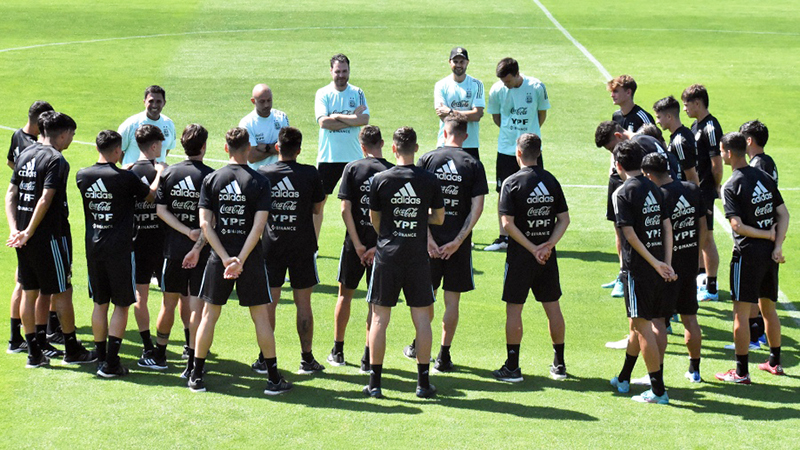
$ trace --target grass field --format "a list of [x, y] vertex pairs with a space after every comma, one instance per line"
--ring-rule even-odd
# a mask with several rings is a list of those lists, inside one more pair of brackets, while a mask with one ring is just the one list
[[[772, 136], [767, 149], [779, 166], [782, 192], [791, 213], [800, 205], [800, 160], [794, 113], [800, 100], [800, 2], [755, 3], [738, 0], [631, 6], [583, 0], [542, 1], [556, 20], [597, 60], [597, 66], [547, 18], [537, 0], [428, 2], [296, 1], [287, 3], [213, 0], [69, 2], [6, 0], [0, 37], [0, 142], [7, 142], [34, 100], [45, 99], [78, 121], [76, 141], [65, 153], [74, 173], [95, 161], [94, 136], [142, 109], [143, 88], [158, 83], [167, 89], [166, 113], [179, 128], [196, 121], [210, 129], [208, 158], [223, 160], [223, 133], [250, 111], [250, 89], [259, 81], [271, 84], [276, 104], [306, 136], [301, 161], [314, 162], [318, 129], [313, 116], [314, 91], [329, 82], [328, 58], [341, 51], [351, 58], [351, 83], [365, 89], [373, 124], [381, 126], [386, 137], [400, 125], [416, 127], [424, 150], [434, 148], [438, 121], [432, 109], [432, 85], [448, 73], [447, 58], [452, 46], [466, 46], [472, 59], [467, 72], [492, 86], [496, 61], [508, 55], [518, 59], [523, 72], [546, 82], [552, 105], [543, 129], [545, 164], [564, 184], [573, 222], [559, 247], [569, 380], [557, 383], [546, 376], [552, 353], [542, 309], [532, 301], [524, 312], [526, 330], [521, 361], [526, 381], [513, 385], [495, 382], [489, 373], [504, 362], [504, 306], [500, 300], [504, 254], [473, 252], [477, 290], [463, 296], [459, 329], [452, 349], [457, 373], [431, 377], [441, 392], [435, 401], [421, 401], [414, 396], [415, 365], [400, 354], [414, 332], [405, 306], [397, 307], [388, 336], [383, 402], [363, 398], [360, 390], [368, 378], [358, 373], [366, 305], [355, 300], [344, 353], [351, 364], [311, 378], [294, 374], [300, 357], [290, 292], [284, 291], [276, 332], [279, 366], [296, 387], [291, 394], [267, 399], [262, 393], [266, 381], [249, 370], [257, 349], [248, 312], [234, 303], [223, 309], [206, 378], [209, 394], [192, 394], [178, 376], [182, 368], [178, 342], [170, 347], [170, 370], [160, 374], [138, 370], [118, 381], [99, 380], [88, 367], [25, 370], [23, 355], [0, 356], [0, 448], [95, 447], [99, 448], [264, 446], [318, 448], [357, 447], [509, 448], [750, 447], [767, 441], [776, 448], [798, 448], [800, 385], [798, 374], [800, 247], [792, 226], [785, 248], [788, 263], [781, 267], [783, 363], [788, 375], [781, 378], [758, 372], [754, 365], [767, 357], [764, 351], [751, 354], [752, 387], [716, 383], [712, 374], [733, 367], [733, 353], [721, 348], [732, 340], [730, 302], [703, 304], [698, 315], [704, 336], [702, 373], [707, 382], [692, 386], [682, 377], [688, 364], [680, 325], [676, 325], [664, 364], [671, 406], [640, 405], [613, 391], [607, 382], [621, 368], [623, 352], [602, 346], [626, 334], [624, 304], [598, 287], [617, 272], [611, 225], [604, 220], [608, 155], [593, 145], [594, 128], [615, 110], [605, 90], [603, 71], [632, 74], [639, 84], [636, 101], [649, 111], [654, 101], [698, 81], [709, 87], [712, 111], [726, 132], [755, 117], [769, 125]], [[315, 356], [322, 361], [331, 347], [338, 257], [344, 232], [336, 200], [327, 204], [318, 262], [321, 281], [312, 299], [316, 319]], [[87, 295], [81, 202], [74, 185], [69, 190], [75, 248], [73, 279], [79, 338], [90, 343], [90, 300]], [[5, 323], [16, 258], [11, 249], [0, 250], [0, 310]], [[478, 249], [496, 237], [496, 194], [491, 193], [474, 236]], [[483, 118], [480, 150], [492, 181], [497, 132], [489, 117]], [[718, 222], [715, 234], [721, 256], [720, 284], [726, 301], [731, 239]], [[123, 363], [133, 369], [140, 350], [132, 316], [123, 348]], [[151, 290], [151, 314], [155, 321], [159, 295]], [[11, 170], [0, 169], [0, 182], [7, 184]], [[633, 376], [645, 374], [641, 359]]]

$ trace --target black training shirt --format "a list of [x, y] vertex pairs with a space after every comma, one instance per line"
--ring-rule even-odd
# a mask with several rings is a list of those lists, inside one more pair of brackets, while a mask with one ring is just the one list
[[376, 174], [394, 166], [383, 158], [367, 157], [347, 164], [344, 169], [338, 195], [339, 199], [351, 201], [352, 216], [355, 223], [358, 236], [362, 244], [369, 248], [374, 247], [377, 242], [377, 235], [372, 225], [369, 213], [369, 195], [372, 177]]
[[[156, 203], [166, 206], [167, 210], [175, 216], [180, 223], [191, 229], [199, 229], [199, 203], [200, 192], [204, 178], [215, 170], [199, 161], [185, 160], [167, 167], [162, 173], [156, 197]], [[181, 259], [193, 248], [194, 242], [187, 236], [165, 224], [164, 258]]]

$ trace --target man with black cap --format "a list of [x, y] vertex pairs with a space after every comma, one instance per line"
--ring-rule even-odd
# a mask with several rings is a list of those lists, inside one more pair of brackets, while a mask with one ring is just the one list
[[466, 74], [466, 70], [469, 64], [468, 51], [462, 47], [455, 47], [450, 52], [449, 63], [452, 74], [442, 79], [435, 84], [434, 91], [434, 105], [436, 113], [440, 120], [440, 126], [437, 139], [437, 147], [442, 147], [444, 143], [444, 119], [454, 111], [458, 111], [467, 121], [467, 138], [463, 144], [463, 149], [477, 160], [479, 160], [479, 122], [483, 115], [485, 106], [484, 87], [481, 81]]

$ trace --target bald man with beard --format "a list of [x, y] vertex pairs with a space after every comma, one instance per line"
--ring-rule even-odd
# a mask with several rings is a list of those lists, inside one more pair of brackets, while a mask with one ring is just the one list
[[254, 110], [242, 119], [238, 125], [248, 131], [251, 148], [248, 158], [248, 165], [255, 170], [262, 166], [278, 162], [278, 153], [275, 146], [280, 129], [289, 126], [288, 118], [284, 112], [272, 108], [273, 100], [273, 94], [269, 86], [265, 84], [258, 84], [253, 88], [251, 102], [254, 106]]

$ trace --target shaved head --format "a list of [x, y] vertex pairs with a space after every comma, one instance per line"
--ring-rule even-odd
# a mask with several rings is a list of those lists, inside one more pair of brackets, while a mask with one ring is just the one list
[[262, 117], [269, 117], [271, 112], [273, 96], [272, 92], [269, 86], [265, 84], [258, 84], [253, 88], [251, 102], [254, 104], [257, 114]]

